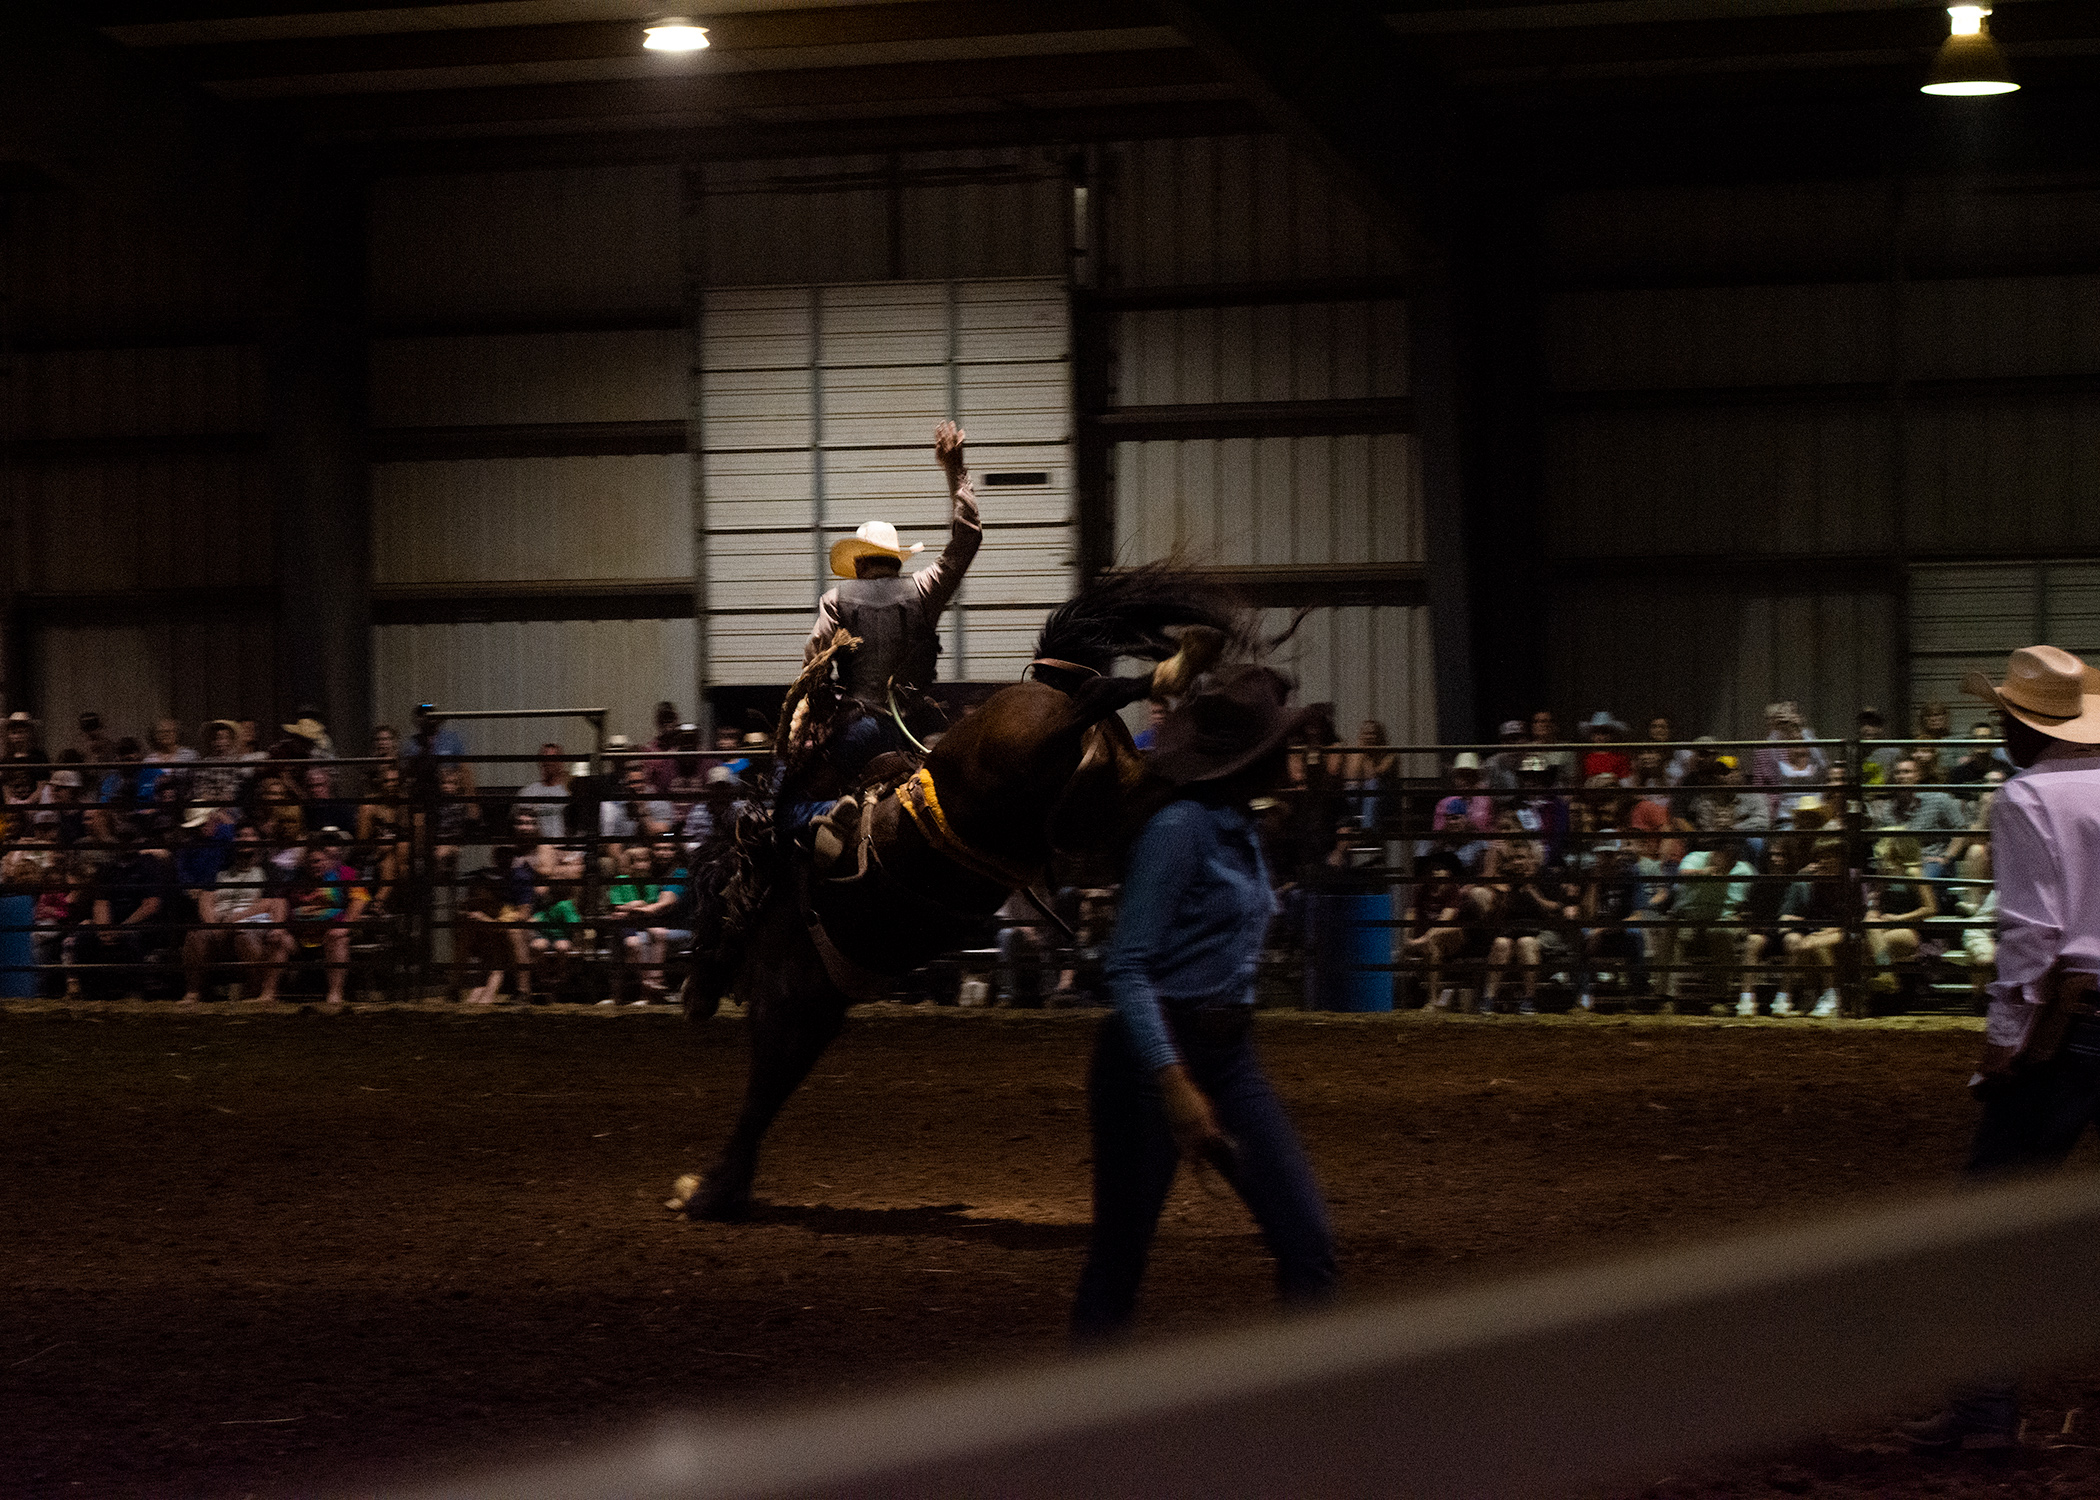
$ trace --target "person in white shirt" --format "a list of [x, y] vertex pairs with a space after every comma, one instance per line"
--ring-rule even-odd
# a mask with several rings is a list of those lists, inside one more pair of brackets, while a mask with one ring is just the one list
[[538, 760], [539, 780], [519, 788], [515, 801], [521, 805], [530, 804], [544, 840], [560, 840], [566, 836], [566, 811], [571, 795], [571, 776], [560, 745], [549, 742], [540, 747]]
[[[2100, 974], [2100, 672], [2058, 647], [2034, 646], [2012, 652], [2002, 683], [1971, 672], [1963, 688], [2006, 713], [2008, 754], [2022, 770], [2004, 785], [1990, 812], [1990, 853], [1997, 895], [1997, 979], [1990, 984], [1984, 1055], [1971, 1085], [1983, 1108], [1966, 1170], [1979, 1178], [2060, 1164], [2100, 1114], [2100, 1017], [2089, 1008]], [[1903, 1428], [1912, 1445], [1924, 1451], [2012, 1447], [2019, 1427], [2016, 1392], [2009, 1382], [1964, 1389], [1941, 1413]], [[2068, 1015], [2066, 1026], [2037, 1027], [2052, 1001], [2086, 1003], [2089, 1013]]]

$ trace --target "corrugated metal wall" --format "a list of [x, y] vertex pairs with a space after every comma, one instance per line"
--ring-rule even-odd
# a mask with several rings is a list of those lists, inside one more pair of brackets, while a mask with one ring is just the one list
[[[375, 193], [370, 237], [374, 319], [399, 333], [373, 341], [372, 419], [379, 428], [494, 428], [683, 421], [687, 409], [688, 335], [681, 329], [684, 288], [676, 169], [641, 167], [386, 180]], [[694, 569], [688, 460], [682, 453], [595, 457], [506, 456], [383, 462], [373, 468], [374, 583], [442, 593], [442, 585], [688, 579]], [[610, 729], [646, 739], [655, 702], [668, 697], [691, 713], [695, 632], [691, 618], [663, 620], [548, 620], [384, 625], [374, 633], [375, 706], [380, 717], [400, 724], [418, 700], [461, 709], [610, 706]], [[465, 724], [471, 750], [526, 754], [548, 736], [584, 742], [582, 725]]]
[[1045, 150], [984, 150], [712, 164], [696, 171], [705, 202], [695, 272], [708, 287], [1065, 276], [1068, 246], [1066, 173], [1061, 153]]
[[798, 670], [815, 600], [831, 584], [825, 559], [830, 544], [868, 519], [885, 519], [936, 554], [946, 539], [949, 506], [929, 445], [935, 425], [952, 413], [971, 435], [970, 459], [987, 525], [986, 541], [946, 621], [944, 679], [998, 681], [1018, 676], [1043, 615], [1071, 593], [1076, 552], [1072, 529], [1067, 301], [1062, 281], [1033, 278], [997, 281], [905, 282], [713, 291], [701, 311], [701, 443], [706, 512], [709, 680], [727, 684], [782, 684]]
[[1792, 590], [1720, 580], [1614, 579], [1563, 584], [1553, 598], [1554, 638], [1541, 644], [1551, 661], [1563, 726], [1602, 707], [1636, 727], [1658, 714], [1670, 717], [1679, 735], [1754, 736], [1764, 733], [1764, 705], [1783, 699], [1798, 701], [1812, 726], [1827, 736], [1851, 733], [1855, 711], [1869, 705], [1887, 710], [1897, 701], [1898, 603], [1891, 595], [1808, 588]]
[[[1362, 720], [1378, 721], [1390, 737], [1386, 743], [1430, 744], [1436, 741], [1435, 691], [1427, 609], [1419, 607], [1347, 606], [1313, 611], [1274, 656], [1273, 664], [1297, 679], [1302, 702], [1333, 702], [1341, 737], [1353, 741]], [[1291, 624], [1290, 611], [1263, 611], [1263, 627], [1273, 638]], [[1436, 774], [1437, 768], [1424, 764], [1409, 764], [1409, 774]]]
[[[1155, 440], [1116, 445], [1112, 480], [1117, 560], [1127, 564], [1173, 555], [1196, 565], [1419, 564], [1425, 558], [1418, 454], [1411, 434]], [[1396, 275], [1405, 262], [1319, 168], [1276, 136], [1132, 143], [1107, 152], [1103, 252], [1108, 283], [1132, 288], [1324, 281]], [[1124, 311], [1116, 318], [1113, 405], [1133, 407], [1404, 397], [1408, 392], [1406, 304], [1388, 299]], [[1332, 699], [1350, 735], [1361, 718], [1380, 720], [1402, 738], [1434, 738], [1434, 687], [1426, 607], [1359, 607], [1316, 609], [1284, 655], [1310, 700]]]
[[72, 742], [80, 713], [93, 708], [113, 734], [135, 736], [144, 744], [155, 720], [170, 715], [182, 723], [185, 742], [194, 746], [203, 743], [202, 725], [212, 718], [255, 718], [264, 726], [263, 741], [272, 739], [275, 709], [273, 626], [269, 618], [176, 618], [165, 612], [143, 623], [82, 624], [54, 623], [37, 630], [32, 646], [32, 665], [39, 687], [39, 708], [52, 750]]
[[1394, 274], [1406, 269], [1400, 252], [1374, 230], [1369, 220], [1324, 169], [1276, 135], [1143, 141], [1119, 146], [1110, 153], [1110, 211], [1104, 223], [1104, 257], [1125, 286], [1183, 285]]
[[2046, 641], [2100, 663], [2100, 563], [2009, 563], [1920, 567], [1913, 572], [1911, 592], [1911, 701], [1955, 704], [1957, 724], [1983, 717], [1983, 706], [1963, 697], [1960, 682], [1969, 671], [1980, 671], [1996, 682], [2002, 675], [2009, 648]]
[[1291, 438], [1190, 440], [1119, 444], [1116, 457], [1117, 538], [1119, 559], [1127, 564], [1177, 554], [1194, 564], [1215, 565], [1419, 562], [1423, 556], [1417, 457], [1411, 437], [1400, 435]]
[[374, 477], [374, 577], [379, 584], [581, 580], [611, 581], [689, 577], [693, 561], [686, 454], [387, 463], [376, 467]]
[[[1565, 579], [1554, 626], [1562, 709], [1670, 707], [1705, 730], [1753, 730], [1762, 695], [1802, 698], [1820, 726], [1844, 726], [1863, 702], [1887, 709], [1920, 692], [1943, 696], [1948, 674], [1928, 654], [1950, 620], [1994, 620], [1992, 570], [1905, 570], [1905, 563], [2093, 551], [2100, 540], [2100, 278], [2063, 269], [2091, 256], [2100, 192], [1997, 190], [1977, 182], [1886, 182], [1617, 191], [1563, 195], [1548, 208], [1547, 265], [1554, 284], [1543, 331], [1554, 406], [1547, 437], [1546, 530]], [[1589, 579], [1590, 559], [1670, 557], [1661, 574], [1623, 563]], [[1856, 578], [1828, 565], [1833, 554], [1861, 557]]]
[[[14, 648], [29, 680], [5, 685], [9, 708], [34, 704], [63, 743], [80, 708], [97, 706], [118, 733], [143, 733], [150, 720], [173, 712], [193, 736], [205, 716], [267, 716], [275, 699], [273, 511], [265, 451], [261, 332], [268, 241], [257, 225], [207, 199], [126, 205], [50, 189], [9, 194], [1, 253], [7, 354], [0, 366], [0, 433], [12, 443], [0, 482], [0, 563], [26, 639]], [[142, 590], [161, 596], [144, 610], [122, 597]]]
[[682, 293], [677, 170], [672, 167], [644, 166], [382, 179], [373, 189], [370, 264], [373, 315], [383, 321], [452, 324], [474, 319], [534, 321], [565, 314], [659, 313], [680, 308]]
[[[644, 742], [654, 731], [652, 713], [657, 701], [668, 696], [685, 708], [677, 686], [694, 681], [692, 621], [686, 620], [552, 621], [380, 626], [374, 633], [375, 678], [389, 693], [379, 701], [380, 715], [405, 728], [407, 709], [420, 700], [455, 708], [609, 708], [607, 729]], [[588, 726], [579, 720], [464, 721], [456, 726], [471, 754], [524, 755], [550, 740], [580, 753], [592, 745]], [[518, 784], [533, 779], [529, 766], [482, 771], [484, 785]]]

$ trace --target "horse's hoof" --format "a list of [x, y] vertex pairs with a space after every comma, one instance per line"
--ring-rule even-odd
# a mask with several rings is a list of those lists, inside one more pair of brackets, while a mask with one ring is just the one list
[[689, 1220], [724, 1223], [740, 1222], [750, 1217], [751, 1201], [748, 1191], [711, 1190], [702, 1185], [689, 1195], [684, 1206], [684, 1211]]
[[700, 1188], [700, 1179], [697, 1174], [687, 1173], [677, 1178], [673, 1186], [673, 1196], [665, 1201], [665, 1208], [674, 1212], [683, 1211]]
[[698, 1025], [706, 1023], [718, 1013], [721, 1002], [721, 995], [706, 993], [715, 989], [713, 985], [697, 986], [694, 977], [688, 976], [681, 990], [681, 1002], [685, 1018], [690, 1024]]

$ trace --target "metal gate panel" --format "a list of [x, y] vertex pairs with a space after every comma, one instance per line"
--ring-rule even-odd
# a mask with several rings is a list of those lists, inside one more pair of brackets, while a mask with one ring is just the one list
[[830, 543], [868, 520], [887, 520], [933, 555], [946, 543], [949, 504], [929, 446], [934, 425], [956, 415], [972, 433], [970, 460], [987, 524], [987, 540], [945, 623], [943, 677], [1008, 677], [1024, 663], [1041, 615], [1070, 595], [1076, 562], [1070, 484], [1070, 402], [1066, 292], [1061, 280], [1039, 279], [749, 288], [708, 293], [700, 312], [699, 409], [709, 683], [783, 684], [798, 670], [816, 596], [830, 584], [825, 558]]
[[809, 446], [812, 403], [810, 379], [805, 369], [754, 368], [711, 371], [705, 375], [700, 414], [708, 451], [748, 449], [795, 449]]
[[871, 366], [946, 366], [950, 352], [950, 318], [948, 284], [941, 281], [822, 287], [818, 296], [819, 362], [826, 367]]

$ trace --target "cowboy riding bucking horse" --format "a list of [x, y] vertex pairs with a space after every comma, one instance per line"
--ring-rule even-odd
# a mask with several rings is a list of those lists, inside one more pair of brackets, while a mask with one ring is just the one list
[[857, 643], [833, 657], [838, 705], [831, 711], [829, 730], [788, 791], [795, 824], [813, 827], [812, 849], [818, 865], [828, 866], [853, 844], [862, 808], [852, 793], [861, 772], [885, 753], [906, 754], [917, 747], [908, 724], [925, 713], [924, 696], [934, 682], [941, 648], [938, 624], [980, 547], [984, 533], [964, 457], [965, 432], [947, 420], [935, 430], [935, 455], [947, 479], [952, 502], [949, 541], [932, 566], [907, 574], [902, 567], [924, 544], [901, 547], [895, 526], [884, 520], [869, 521], [829, 549], [830, 570], [841, 581], [822, 595], [803, 659], [807, 665], [844, 637]]

